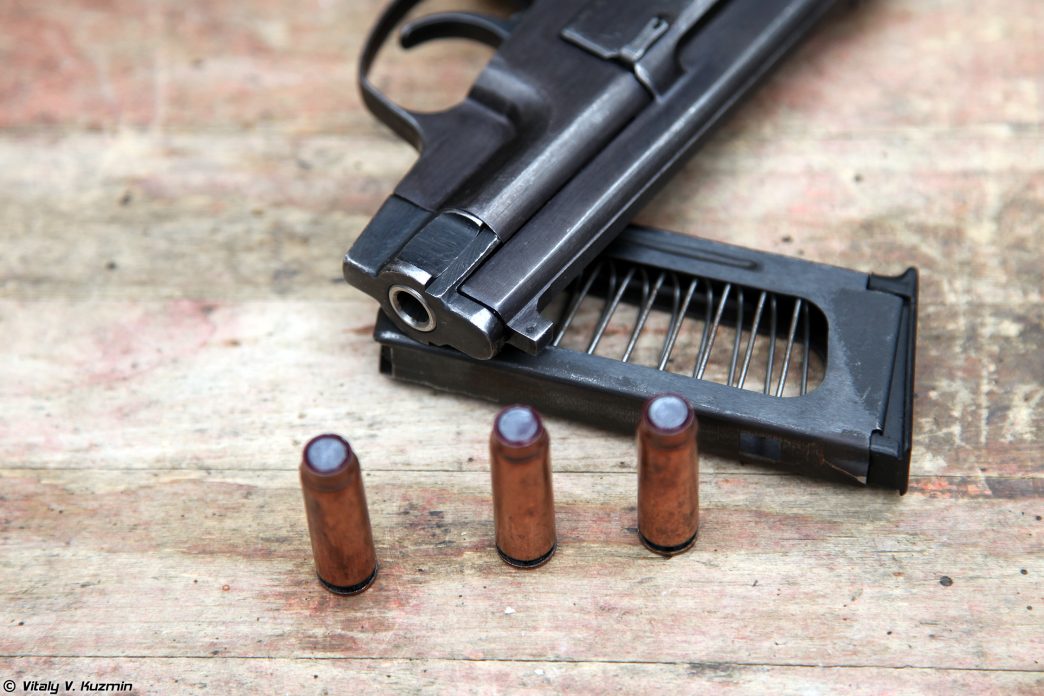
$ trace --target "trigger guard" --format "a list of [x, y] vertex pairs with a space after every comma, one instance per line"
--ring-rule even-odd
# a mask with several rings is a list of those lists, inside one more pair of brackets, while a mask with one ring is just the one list
[[364, 104], [377, 118], [402, 138], [419, 150], [423, 147], [424, 138], [422, 125], [423, 115], [411, 111], [394, 102], [376, 87], [369, 78], [370, 70], [381, 48], [397, 26], [416, 5], [420, 4], [424, 0], [394, 0], [383, 12], [367, 38], [358, 65], [358, 84]]
[[481, 14], [466, 12], [447, 12], [429, 15], [410, 22], [403, 27], [400, 33], [400, 43], [406, 50], [431, 40], [455, 38], [477, 41], [496, 49], [508, 38], [513, 27], [513, 22]]
[[[425, 140], [425, 125], [430, 133], [435, 126], [432, 115], [411, 111], [396, 103], [378, 89], [369, 78], [370, 70], [382, 46], [410, 11], [425, 0], [393, 0], [380, 16], [366, 40], [358, 65], [358, 84], [364, 104], [378, 119], [418, 150], [422, 150]], [[485, 42], [495, 40], [494, 47], [505, 38], [513, 23], [470, 13], [459, 12], [431, 15], [442, 20], [424, 22], [424, 18], [410, 24], [420, 26], [411, 31], [408, 24], [403, 31], [404, 40], [414, 45], [430, 38], [450, 36], [459, 36]], [[523, 8], [529, 6], [530, 0], [514, 0]], [[447, 30], [446, 14], [451, 17], [452, 29]]]

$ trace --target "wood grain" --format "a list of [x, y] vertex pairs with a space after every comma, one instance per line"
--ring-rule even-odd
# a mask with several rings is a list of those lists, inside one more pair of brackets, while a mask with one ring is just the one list
[[[364, 477], [381, 568], [379, 580], [365, 595], [350, 600], [330, 595], [315, 582], [295, 472], [247, 472], [52, 470], [5, 472], [6, 530], [18, 530], [5, 555], [17, 561], [6, 588], [19, 602], [0, 622], [17, 627], [0, 638], [0, 654], [17, 654], [23, 645], [29, 654], [77, 655], [87, 645], [91, 654], [166, 656], [370, 656], [383, 658], [625, 660], [843, 666], [896, 666], [1033, 670], [1039, 657], [1039, 578], [1044, 572], [1040, 522], [1033, 513], [1040, 487], [1013, 485], [1006, 496], [964, 497], [960, 515], [951, 515], [954, 497], [916, 492], [899, 501], [890, 492], [821, 487], [812, 495], [803, 479], [736, 475], [704, 476], [701, 539], [694, 551], [667, 561], [648, 553], [636, 540], [634, 475], [559, 472], [555, 477], [559, 552], [543, 572], [517, 573], [503, 565], [493, 550], [488, 472], [427, 472], [418, 486], [418, 473], [377, 469]], [[135, 622], [124, 618], [137, 610], [146, 615]], [[120, 588], [133, 578], [133, 593]]]
[[[0, 555], [0, 679], [127, 681], [140, 693], [240, 692], [264, 687], [291, 693], [396, 692], [635, 692], [655, 685], [671, 693], [1039, 693], [1044, 687], [1044, 547], [1044, 366], [1039, 355], [1044, 339], [1044, 4], [1029, 0], [993, 5], [962, 0], [875, 0], [828, 24], [751, 100], [639, 217], [648, 224], [870, 271], [922, 270], [912, 491], [906, 496], [804, 479], [782, 470], [704, 456], [700, 541], [691, 553], [666, 561], [644, 551], [636, 537], [633, 439], [549, 418], [560, 551], [542, 571], [514, 573], [494, 554], [487, 444], [495, 406], [388, 381], [377, 373], [373, 302], [342, 283], [339, 258], [415, 157], [362, 109], [354, 88], [355, 56], [379, 2], [259, 0], [249, 3], [13, 0], [0, 4]], [[382, 572], [372, 590], [347, 600], [324, 592], [314, 578], [296, 469], [304, 441], [328, 429], [347, 435], [361, 458]], [[455, 43], [383, 55], [377, 83], [413, 107], [452, 104], [490, 52]]]
[[362, 691], [381, 692], [451, 691], [464, 694], [499, 693], [637, 693], [648, 689], [651, 683], [675, 693], [703, 693], [740, 694], [764, 691], [769, 684], [773, 693], [785, 696], [813, 693], [844, 693], [859, 696], [881, 693], [881, 684], [892, 684], [889, 693], [902, 694], [937, 693], [951, 691], [980, 694], [1027, 695], [1040, 693], [1035, 677], [1024, 673], [903, 669], [754, 666], [737, 665], [619, 662], [475, 661], [425, 659], [390, 660], [193, 658], [29, 658], [16, 661], [0, 659], [0, 670], [17, 677], [93, 672], [115, 681], [133, 673], [133, 685], [148, 684], [142, 693], [241, 693], [255, 690], [260, 683], [275, 693], [337, 694], [347, 684]]

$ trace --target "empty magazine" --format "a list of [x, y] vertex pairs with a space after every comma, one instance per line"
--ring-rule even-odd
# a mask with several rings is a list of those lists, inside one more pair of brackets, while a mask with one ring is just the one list
[[918, 275], [913, 267], [898, 277], [879, 276], [646, 228], [629, 227], [543, 314], [556, 320], [553, 344], [536, 356], [508, 347], [491, 360], [474, 360], [455, 350], [418, 343], [402, 333], [381, 313], [374, 333], [381, 346], [381, 370], [394, 378], [505, 403], [526, 402], [546, 411], [612, 429], [634, 431], [644, 400], [657, 393], [674, 392], [691, 401], [700, 420], [700, 447], [705, 451], [743, 458], [837, 471], [861, 482], [905, 492], [909, 475]]

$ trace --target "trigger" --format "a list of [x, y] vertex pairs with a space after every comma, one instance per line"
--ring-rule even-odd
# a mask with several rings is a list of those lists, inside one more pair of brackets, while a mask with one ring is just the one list
[[457, 38], [474, 40], [496, 48], [508, 38], [513, 27], [513, 21], [469, 12], [447, 12], [434, 14], [419, 18], [403, 26], [400, 35], [400, 43], [402, 47], [408, 49], [433, 39]]

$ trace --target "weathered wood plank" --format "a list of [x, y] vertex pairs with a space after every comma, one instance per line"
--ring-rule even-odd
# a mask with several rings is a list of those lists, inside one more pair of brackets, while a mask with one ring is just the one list
[[[299, 132], [354, 132], [375, 129], [355, 91], [355, 61], [361, 41], [383, 4], [380, 0], [331, 0], [302, 11], [293, 0], [266, 0], [244, 4], [211, 3], [200, 0], [152, 4], [137, 0], [66, 0], [60, 3], [6, 2], [0, 9], [0, 25], [5, 26], [5, 70], [0, 77], [0, 93], [7, 105], [0, 115], [0, 128], [34, 128], [49, 124], [110, 130], [124, 126], [196, 130], [278, 127]], [[1044, 13], [1037, 0], [1007, 0], [1001, 13], [992, 4], [948, 0], [869, 2], [824, 27], [759, 98], [750, 115], [762, 133], [790, 127], [804, 132], [848, 130], [853, 124], [915, 126], [982, 123], [1039, 125], [1042, 95], [1039, 79], [1044, 60], [1038, 36]], [[416, 109], [447, 105], [446, 90], [458, 95], [489, 53], [454, 44], [424, 47], [412, 58], [393, 48], [383, 56], [377, 84]], [[497, 3], [459, 0], [426, 4], [430, 9], [476, 5], [490, 10]]]
[[379, 580], [368, 593], [348, 599], [331, 596], [314, 581], [296, 473], [287, 468], [270, 472], [3, 470], [5, 564], [0, 572], [0, 655], [332, 656], [397, 658], [615, 660], [841, 666], [1038, 669], [1044, 643], [1039, 615], [1044, 607], [1040, 578], [1044, 571], [1038, 481], [1010, 478], [1003, 496], [934, 487], [897, 499], [892, 493], [823, 486], [814, 495], [803, 479], [717, 475], [704, 477], [701, 539], [693, 552], [665, 562], [638, 545], [634, 530], [635, 479], [632, 474], [555, 473], [560, 550], [546, 570], [526, 573], [504, 567], [492, 550], [488, 473], [367, 471], [366, 481], [381, 568]]
[[[298, 456], [294, 448], [324, 429], [342, 432], [356, 444], [368, 464], [391, 469], [481, 470], [494, 405], [390, 381], [377, 372], [378, 350], [370, 337], [375, 309], [369, 301], [212, 302], [189, 300], [153, 301], [0, 301], [0, 324], [8, 358], [0, 362], [0, 460], [10, 467], [281, 469]], [[925, 307], [922, 314], [913, 474], [964, 476], [985, 491], [990, 476], [1039, 476], [1044, 472], [1038, 444], [1044, 432], [1043, 387], [1035, 339], [1044, 324], [1044, 309], [965, 305], [958, 314], [942, 307]], [[555, 419], [550, 422], [557, 471], [633, 471], [633, 440]], [[772, 469], [705, 456], [705, 471], [772, 473]]]
[[[0, 220], [14, 245], [0, 260], [0, 291], [5, 297], [108, 297], [235, 299], [286, 297], [348, 301], [360, 296], [340, 282], [340, 257], [414, 160], [407, 146], [379, 137], [297, 137], [274, 134], [160, 136], [125, 132], [118, 135], [0, 136], [0, 179]], [[913, 134], [896, 130], [846, 137], [784, 133], [779, 139], [740, 132], [723, 139], [691, 163], [641, 215], [642, 222], [725, 241], [881, 273], [897, 273], [914, 264], [922, 269], [923, 305], [985, 302], [1019, 307], [1042, 303], [1039, 251], [1044, 245], [1044, 233], [1037, 222], [1044, 211], [1044, 133], [1037, 130], [1016, 131], [976, 126]]]
[[574, 694], [640, 693], [654, 686], [667, 693], [770, 693], [786, 696], [813, 693], [843, 693], [855, 696], [881, 694], [881, 684], [890, 684], [890, 694], [967, 693], [1012, 696], [1037, 694], [1043, 685], [1039, 675], [1016, 672], [863, 668], [832, 668], [660, 663], [584, 663], [533, 661], [297, 659], [177, 658], [0, 658], [0, 672], [22, 684], [22, 679], [61, 680], [125, 681], [133, 684], [135, 694], [195, 693], [199, 694], [255, 692], [261, 683], [272, 693], [303, 694], [338, 694], [346, 689], [379, 693], [452, 692], [457, 694], [544, 693], [549, 691]]
[[[340, 281], [339, 258], [415, 156], [365, 112], [353, 87], [357, 47], [383, 1], [253, 2], [0, 2], [0, 510], [0, 678], [126, 677], [147, 693], [253, 690], [259, 682], [286, 691], [395, 690], [636, 692], [654, 684], [670, 692], [1038, 693], [1044, 643], [1041, 528], [1044, 367], [1038, 355], [1044, 332], [1044, 130], [1044, 3], [1027, 0], [994, 5], [958, 0], [872, 2], [828, 24], [750, 101], [640, 216], [648, 224], [870, 271], [922, 270], [913, 485], [907, 497], [811, 481], [762, 467], [704, 457], [704, 536], [693, 553], [664, 563], [635, 544], [633, 443], [551, 418], [562, 550], [538, 573], [512, 573], [491, 554], [485, 440], [493, 406], [390, 382], [376, 374], [372, 303]], [[384, 571], [372, 592], [338, 601], [314, 583], [293, 465], [303, 440], [327, 428], [348, 434], [362, 454]], [[383, 55], [376, 82], [412, 107], [438, 108], [458, 98], [489, 52], [452, 42], [408, 56], [394, 47]]]

